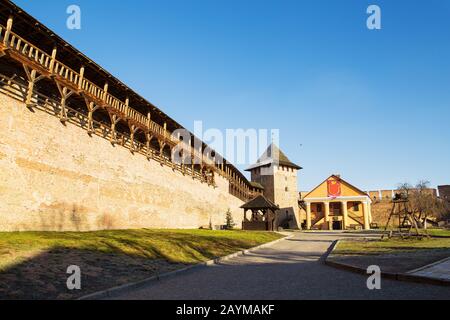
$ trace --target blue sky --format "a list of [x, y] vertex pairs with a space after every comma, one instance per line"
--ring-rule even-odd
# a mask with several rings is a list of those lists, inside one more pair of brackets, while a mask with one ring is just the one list
[[[414, 183], [420, 179], [430, 180], [433, 186], [450, 183], [450, 2], [446, 0], [410, 1], [314, 0], [131, 0], [127, 1], [85, 0], [15, 0], [16, 3], [190, 130], [196, 120], [202, 120], [207, 128], [279, 128], [281, 148], [292, 160], [305, 168], [299, 175], [299, 190], [309, 190], [333, 173], [339, 173], [347, 180], [363, 189], [394, 188], [399, 182], [408, 181]], [[371, 4], [380, 5], [382, 12], [382, 30], [372, 32], [366, 28], [366, 9]], [[66, 8], [73, 3], [81, 7], [82, 13], [82, 30], [66, 29]]]

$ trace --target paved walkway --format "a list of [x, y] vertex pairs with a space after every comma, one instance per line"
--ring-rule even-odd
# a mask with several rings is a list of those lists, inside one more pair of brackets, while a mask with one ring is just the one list
[[413, 275], [417, 275], [427, 277], [438, 279], [446, 280], [450, 281], [450, 258], [446, 259], [446, 260], [428, 267], [412, 273]]
[[304, 300], [309, 299], [450, 299], [450, 288], [430, 285], [401, 282], [390, 280], [382, 280], [382, 289], [375, 291], [368, 290], [366, 284], [367, 277], [334, 268], [324, 265], [322, 259], [334, 240], [344, 237], [355, 237], [359, 235], [347, 235], [328, 232], [316, 234], [296, 233], [294, 238], [282, 241], [271, 247], [258, 250], [249, 255], [235, 258], [230, 260], [225, 263], [208, 267], [197, 268], [178, 275], [123, 294], [117, 299], [211, 300], [228, 299], [246, 300], [257, 299], [265, 300], [286, 299]]

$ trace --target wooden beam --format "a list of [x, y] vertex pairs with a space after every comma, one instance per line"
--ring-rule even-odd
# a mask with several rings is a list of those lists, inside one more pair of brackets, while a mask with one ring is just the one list
[[137, 125], [132, 124], [134, 125], [131, 125], [130, 130], [131, 136], [130, 134], [131, 140], [131, 151], [132, 153], [136, 151], [134, 137], [135, 139], [135, 134], [138, 129], [136, 126]]
[[6, 30], [4, 37], [4, 41], [3, 41], [6, 46], [10, 45], [9, 44], [9, 38], [12, 30], [13, 22], [13, 17], [11, 16], [10, 15], [7, 21]]
[[147, 149], [146, 152], [147, 156], [147, 160], [150, 160], [151, 156], [151, 148], [150, 143], [153, 138], [153, 137], [154, 136], [149, 133], [147, 133], [146, 136], [147, 140], [146, 145]]
[[82, 88], [84, 77], [85, 69], [83, 65], [80, 69], [80, 74], [78, 86], [78, 89], [81, 90]]
[[55, 63], [56, 61], [57, 49], [55, 46], [52, 51], [51, 59], [49, 67], [50, 73], [53, 74]]
[[44, 76], [43, 75], [37, 76], [37, 72], [34, 68], [30, 70], [28, 66], [24, 64], [23, 63], [23, 67], [25, 71], [28, 81], [28, 86], [26, 100], [25, 102], [27, 107], [31, 107], [33, 106], [32, 102], [31, 102], [34, 90], [34, 87], [36, 83], [44, 78]]
[[105, 83], [104, 87], [103, 91], [104, 90], [102, 99], [105, 103], [106, 99], [108, 92], [109, 84], [107, 83]]
[[100, 107], [100, 106], [95, 104], [94, 102], [89, 100], [85, 97], [85, 101], [88, 111], [88, 134], [90, 134], [94, 133], [93, 120], [93, 113], [99, 109]]
[[109, 115], [111, 120], [111, 135], [110, 140], [111, 144], [115, 145], [117, 142], [117, 134], [115, 129], [117, 124], [120, 120], [120, 118], [116, 115], [108, 112]]
[[66, 104], [67, 99], [75, 92], [65, 86], [61, 85], [58, 81], [55, 81], [56, 84], [61, 96], [61, 100], [60, 102], [61, 106], [61, 110], [59, 115], [60, 121], [64, 123], [64, 122], [68, 120]]

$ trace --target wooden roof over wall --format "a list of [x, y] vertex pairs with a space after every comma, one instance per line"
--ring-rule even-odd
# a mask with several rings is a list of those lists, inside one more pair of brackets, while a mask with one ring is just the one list
[[[77, 72], [83, 65], [85, 69], [85, 77], [103, 89], [104, 84], [108, 83], [108, 92], [123, 101], [128, 97], [133, 108], [146, 116], [149, 111], [151, 114], [152, 120], [160, 124], [167, 123], [167, 129], [172, 132], [178, 129], [186, 129], [184, 127], [157, 107], [130, 88], [121, 81], [91, 59], [78, 50], [28, 13], [9, 0], [0, 0], [0, 24], [6, 26], [7, 19], [11, 16], [14, 18], [13, 27], [13, 31], [49, 54], [51, 54], [53, 48], [57, 47], [57, 59]], [[248, 186], [252, 187], [248, 179], [234, 166], [224, 159], [224, 163], [244, 181]], [[192, 144], [196, 141], [201, 141], [204, 150], [208, 147], [205, 143], [191, 133], [193, 140]], [[224, 158], [217, 153], [218, 157]]]
[[[13, 16], [14, 20], [13, 25], [13, 31], [32, 43], [50, 55], [54, 47], [57, 47], [57, 59], [75, 71], [79, 71], [83, 65], [85, 68], [85, 77], [103, 89], [104, 84], [108, 83], [108, 92], [123, 101], [128, 97], [133, 108], [146, 116], [149, 111], [153, 120], [161, 125], [167, 122], [167, 129], [172, 132], [178, 129], [185, 129], [183, 126], [170, 117], [157, 107], [130, 88], [121, 81], [91, 59], [78, 50], [28, 13], [9, 0], [1, 0], [0, 9], [0, 22], [4, 27], [9, 16]], [[199, 141], [202, 141], [197, 138], [191, 132], [191, 136]], [[208, 147], [202, 142], [204, 148]]]

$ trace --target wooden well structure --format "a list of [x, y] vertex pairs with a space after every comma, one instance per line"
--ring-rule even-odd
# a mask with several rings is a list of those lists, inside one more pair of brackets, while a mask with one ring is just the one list
[[[242, 206], [241, 207], [244, 211], [244, 220], [242, 226], [242, 230], [261, 231], [274, 231], [275, 212], [279, 210], [279, 206], [275, 204], [262, 195], [260, 195], [255, 198]], [[249, 219], [247, 215], [248, 211], [252, 213]]]

